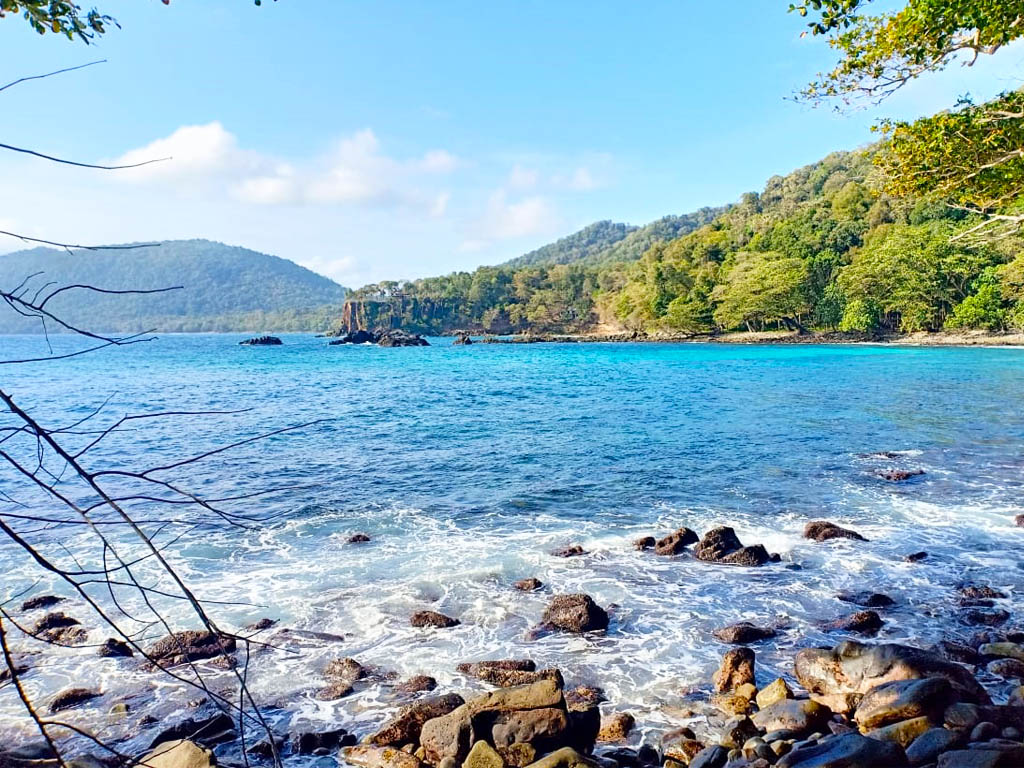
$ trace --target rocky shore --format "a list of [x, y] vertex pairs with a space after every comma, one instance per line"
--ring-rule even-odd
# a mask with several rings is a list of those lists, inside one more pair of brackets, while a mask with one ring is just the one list
[[[489, 690], [441, 689], [435, 678], [421, 674], [404, 680], [345, 656], [326, 664], [315, 700], [338, 701], [371, 687], [390, 692], [375, 706], [384, 707], [376, 728], [360, 730], [341, 722], [327, 729], [275, 730], [274, 738], [240, 743], [238, 724], [231, 714], [201, 700], [189, 713], [141, 723], [146, 750], [130, 756], [150, 768], [212, 768], [226, 744], [253, 764], [270, 764], [274, 759], [329, 758], [361, 768], [843, 768], [999, 768], [1024, 765], [1024, 630], [1016, 627], [1009, 612], [996, 605], [1009, 596], [988, 584], [964, 583], [957, 590], [958, 613], [948, 616], [949, 638], [927, 648], [870, 640], [887, 622], [893, 598], [870, 590], [836, 595], [851, 611], [821, 625], [836, 641], [824, 647], [797, 644], [784, 676], [772, 678], [759, 666], [758, 655], [785, 634], [785, 625], [744, 621], [715, 629], [705, 642], [723, 647], [720, 665], [673, 727], [642, 727], [643, 714], [552, 667], [544, 668], [528, 657], [464, 661], [457, 673]], [[780, 557], [758, 542], [743, 542], [731, 527], [721, 526], [699, 533], [685, 527], [637, 538], [631, 557], [698, 562], [705, 568], [754, 569], [786, 568]], [[503, 588], [527, 593], [550, 589], [541, 621], [530, 633], [615, 639], [615, 628], [608, 609], [589, 596], [525, 577]], [[233, 637], [196, 630], [168, 636], [146, 647], [148, 658], [172, 666], [205, 660], [230, 669], [240, 648]], [[27, 599], [21, 608], [31, 632], [71, 646], [83, 642], [81, 622], [65, 613], [62, 597], [43, 595]], [[827, 520], [809, 520], [803, 536], [815, 546], [863, 546], [867, 539], [856, 531]], [[0, 767], [43, 768], [57, 764], [45, 744], [0, 744]], [[86, 682], [56, 693], [46, 704], [51, 713], [91, 706], [101, 692]], [[423, 633], [457, 632], [461, 618], [425, 609], [409, 615], [408, 625]], [[92, 653], [131, 664], [132, 650], [113, 638]], [[112, 768], [125, 762], [99, 752], [75, 760], [72, 768]], [[550, 552], [549, 557], [578, 558], [588, 555], [581, 545], [569, 545]], [[266, 619], [246, 628], [247, 633], [273, 630], [276, 622]], [[348, 546], [367, 546], [372, 538], [359, 532], [348, 537]], [[927, 553], [909, 553], [908, 562], [928, 558]], [[278, 640], [298, 630], [275, 629]], [[222, 765], [242, 762], [221, 757]]]

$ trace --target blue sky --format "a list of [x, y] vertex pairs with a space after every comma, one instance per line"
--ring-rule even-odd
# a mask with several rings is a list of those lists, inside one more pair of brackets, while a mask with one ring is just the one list
[[[60, 167], [6, 153], [0, 154], [0, 228], [48, 239], [97, 242], [206, 237], [287, 257], [349, 285], [443, 273], [506, 260], [602, 218], [635, 223], [735, 200], [745, 191], [760, 189], [768, 177], [873, 140], [869, 128], [881, 115], [912, 117], [946, 108], [963, 92], [983, 98], [1020, 84], [1024, 49], [1015, 46], [970, 69], [959, 67], [907, 88], [879, 109], [843, 114], [795, 103], [787, 97], [832, 61], [822, 39], [802, 38], [803, 20], [786, 12], [787, 0], [610, 2], [533, 2], [278, 0], [257, 8], [243, 0], [94, 0], [123, 25], [92, 47], [34, 34], [21, 20], [0, 20], [0, 81], [105, 58], [103, 65], [10, 89], [0, 96], [0, 141], [86, 161], [148, 159], [172, 154], [175, 160], [138, 170], [110, 173]], [[17, 241], [2, 239], [0, 250], [21, 248]]]

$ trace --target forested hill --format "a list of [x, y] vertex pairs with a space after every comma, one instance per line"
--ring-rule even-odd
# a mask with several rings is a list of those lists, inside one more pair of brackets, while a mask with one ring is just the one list
[[[606, 248], [590, 247], [622, 226], [604, 222], [524, 258], [536, 263], [515, 267], [519, 262], [408, 282], [367, 286], [353, 294], [356, 311], [346, 315], [368, 325], [397, 325], [427, 333], [464, 329], [498, 333], [514, 331], [585, 331], [601, 323], [650, 333], [695, 334], [743, 329], [810, 328], [870, 332], [936, 330], [943, 328], [1014, 329], [1024, 327], [1024, 242], [1018, 234], [985, 243], [969, 239], [977, 220], [942, 203], [885, 194], [875, 162], [879, 146], [864, 151], [835, 153], [816, 163], [768, 180], [762, 192], [747, 193], [736, 205], [685, 217], [684, 234], [668, 235], [680, 222], [675, 216], [629, 232]], [[569, 263], [550, 263], [565, 256]]]
[[621, 261], [632, 261], [640, 258], [655, 242], [671, 240], [688, 233], [708, 223], [725, 211], [728, 207], [705, 207], [695, 212], [682, 215], [669, 215], [641, 227], [607, 220], [594, 223], [577, 232], [538, 249], [506, 262], [503, 266], [515, 268], [529, 266], [551, 266], [561, 264], [604, 265]]
[[[146, 295], [106, 295], [77, 290], [59, 295], [47, 306], [65, 319], [91, 329], [122, 332], [154, 329], [163, 331], [294, 330], [322, 330], [339, 314], [347, 292], [342, 286], [291, 261], [250, 250], [205, 240], [166, 241], [157, 246], [123, 250], [76, 251], [72, 254], [42, 247], [0, 256], [0, 285], [10, 289], [37, 272], [28, 285], [38, 287], [51, 280], [55, 285], [86, 284], [109, 290], [135, 290], [183, 286], [182, 290]], [[5, 306], [0, 308], [0, 333], [40, 332], [40, 322], [22, 317]]]

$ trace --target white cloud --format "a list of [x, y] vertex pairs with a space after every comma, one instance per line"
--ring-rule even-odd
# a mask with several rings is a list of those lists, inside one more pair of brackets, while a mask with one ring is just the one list
[[451, 193], [446, 191], [437, 195], [430, 212], [431, 216], [435, 218], [439, 218], [445, 215], [451, 198]]
[[579, 167], [573, 174], [569, 180], [567, 186], [571, 189], [578, 191], [589, 191], [597, 188], [598, 184], [587, 167]]
[[453, 172], [460, 164], [458, 158], [444, 149], [431, 150], [419, 158], [404, 161], [385, 154], [375, 133], [367, 128], [339, 140], [325, 156], [305, 158], [293, 163], [262, 153], [241, 148], [236, 136], [216, 121], [205, 125], [180, 127], [169, 136], [128, 152], [116, 160], [117, 164], [131, 164], [164, 157], [173, 159], [124, 172], [123, 178], [136, 183], [159, 183], [177, 185], [183, 193], [202, 192], [228, 196], [242, 202], [259, 205], [404, 206], [423, 209], [435, 217], [443, 215], [447, 207], [448, 193], [430, 189], [429, 178]]
[[558, 217], [552, 205], [545, 197], [533, 196], [516, 201], [508, 201], [506, 190], [500, 189], [493, 193], [489, 199], [487, 211], [482, 221], [481, 230], [485, 237], [491, 239], [509, 239], [544, 234], [552, 231], [558, 227]]

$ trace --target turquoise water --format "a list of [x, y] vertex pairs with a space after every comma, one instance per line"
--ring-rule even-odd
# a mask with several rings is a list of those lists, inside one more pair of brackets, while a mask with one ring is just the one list
[[[562, 667], [571, 681], [602, 684], [613, 704], [641, 714], [641, 734], [678, 723], [686, 689], [705, 687], [724, 648], [709, 636], [712, 629], [742, 619], [786, 624], [779, 639], [759, 651], [759, 677], [790, 673], [794, 648], [834, 641], [818, 624], [853, 610], [833, 597], [840, 589], [878, 589], [898, 599], [879, 638], [925, 644], [973, 631], [955, 623], [955, 586], [967, 579], [992, 584], [1011, 594], [1002, 607], [1020, 608], [1024, 533], [1012, 520], [1024, 507], [1024, 350], [861, 346], [743, 346], [691, 344], [562, 344], [453, 346], [442, 338], [426, 348], [331, 347], [311, 336], [284, 336], [284, 347], [240, 347], [232, 335], [192, 335], [1, 371], [3, 389], [32, 411], [64, 422], [83, 417], [109, 398], [97, 425], [129, 412], [247, 409], [240, 413], [152, 421], [120, 434], [92, 460], [106, 468], [156, 465], [285, 426], [323, 419], [319, 424], [246, 445], [176, 475], [205, 496], [230, 496], [284, 485], [290, 488], [230, 507], [276, 518], [253, 531], [224, 530], [205, 521], [168, 547], [169, 556], [202, 595], [255, 604], [212, 608], [223, 625], [236, 628], [265, 615], [281, 620], [281, 625], [344, 635], [343, 644], [312, 643], [255, 658], [250, 677], [257, 691], [281, 704], [285, 719], [338, 723], [363, 731], [390, 713], [387, 685], [372, 685], [337, 703], [313, 698], [325, 660], [345, 654], [401, 675], [429, 674], [456, 691], [473, 686], [453, 670], [458, 661], [521, 655]], [[720, 523], [734, 526], [744, 543], [763, 542], [784, 561], [761, 569], [734, 569], [634, 552], [631, 540], [686, 525], [700, 532]], [[550, 592], [586, 591], [612, 610], [613, 625], [604, 637], [531, 637]], [[103, 684], [105, 704], [148, 683], [146, 676], [92, 660], [87, 670]], [[825, 518], [856, 529], [872, 541], [817, 544], [800, 538], [806, 521]], [[83, 675], [81, 652], [68, 651], [32, 680], [40, 692]], [[5, 593], [14, 594], [42, 578], [36, 592], [53, 586], [2, 545]], [[408, 628], [408, 615], [427, 607], [461, 618], [455, 630], [425, 632]], [[3, 358], [41, 352], [39, 338], [0, 337]], [[891, 468], [926, 470], [926, 475], [902, 484], [885, 483], [874, 472]], [[512, 580], [538, 576], [551, 590], [527, 596], [509, 588]], [[550, 549], [579, 542], [590, 554], [567, 560], [550, 557]], [[61, 543], [86, 562], [92, 556], [85, 539], [69, 535]], [[161, 687], [152, 706], [168, 706], [185, 694]], [[374, 541], [358, 548], [344, 542], [356, 530], [370, 534]], [[0, 711], [15, 712], [10, 692], [0, 688]], [[906, 564], [903, 554], [928, 550], [925, 563]], [[101, 715], [85, 709], [75, 715], [88, 724]], [[18, 481], [4, 474], [4, 491], [17, 490]]]

